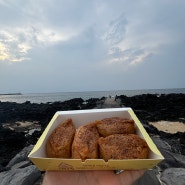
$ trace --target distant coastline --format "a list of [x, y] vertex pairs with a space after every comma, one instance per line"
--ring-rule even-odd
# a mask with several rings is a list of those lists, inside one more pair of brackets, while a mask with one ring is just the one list
[[56, 102], [60, 101], [61, 102], [72, 99], [77, 98], [82, 98], [83, 100], [87, 100], [91, 98], [95, 98], [110, 97], [108, 96], [114, 97], [118, 96], [123, 95], [130, 97], [138, 95], [147, 94], [159, 94], [157, 95], [164, 94], [178, 94], [180, 93], [185, 94], [185, 88], [179, 88], [175, 89], [157, 89], [129, 90], [122, 90], [102, 91], [94, 91], [74, 92], [66, 92], [46, 93], [34, 93], [30, 94], [22, 93], [6, 93], [6, 95], [0, 95], [0, 102], [10, 102], [23, 103], [28, 101], [31, 103], [41, 103]]
[[5, 93], [1, 94], [0, 92], [0, 95], [22, 95], [22, 93]]

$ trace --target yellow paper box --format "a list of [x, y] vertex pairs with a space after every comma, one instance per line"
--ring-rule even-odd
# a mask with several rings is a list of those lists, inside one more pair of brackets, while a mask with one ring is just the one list
[[[54, 170], [116, 170], [120, 169], [125, 170], [125, 169], [129, 170], [136, 169], [150, 169], [155, 166], [164, 159], [163, 157], [147, 133], [135, 114], [131, 108], [110, 108], [106, 109], [98, 109], [84, 110], [64, 111], [60, 111], [56, 112], [38, 141], [30, 153], [28, 157], [41, 171]], [[150, 150], [149, 159], [138, 159], [116, 160], [110, 160], [106, 162], [102, 159], [88, 159], [83, 162], [79, 159], [50, 158], [47, 157], [46, 152], [46, 142], [52, 131], [56, 128], [58, 124], [62, 122], [68, 118], [72, 118], [73, 122], [77, 129], [81, 125], [97, 120], [100, 120], [104, 118], [108, 118], [111, 117], [120, 117], [134, 120], [136, 129], [136, 134], [145, 139], [149, 146]]]

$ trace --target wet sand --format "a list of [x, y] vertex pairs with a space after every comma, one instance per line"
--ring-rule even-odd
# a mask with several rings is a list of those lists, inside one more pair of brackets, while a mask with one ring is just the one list
[[149, 122], [149, 124], [153, 125], [155, 127], [159, 130], [165, 132], [175, 134], [173, 133], [181, 132], [185, 132], [185, 123], [177, 122], [163, 121], [160, 121], [156, 122]]
[[12, 130], [15, 130], [17, 132], [21, 132], [28, 131], [34, 129], [39, 129], [40, 131], [41, 127], [41, 125], [37, 122], [39, 121], [34, 121], [32, 122], [28, 121], [24, 121], [20, 122], [22, 121], [18, 121], [14, 123], [4, 123], [3, 126], [4, 128], [8, 128]]

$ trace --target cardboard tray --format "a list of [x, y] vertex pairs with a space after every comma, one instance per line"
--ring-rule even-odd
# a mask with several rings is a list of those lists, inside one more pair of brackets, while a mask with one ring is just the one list
[[[119, 170], [128, 170], [147, 169], [151, 169], [164, 159], [160, 152], [149, 136], [144, 128], [131, 108], [108, 108], [106, 109], [98, 109], [84, 110], [64, 111], [60, 111], [56, 112], [31, 152], [28, 157], [41, 171], [56, 170]], [[60, 123], [68, 118], [72, 118], [74, 124], [77, 128], [81, 125], [83, 125], [92, 121], [99, 120], [106, 118], [111, 117], [120, 117], [134, 120], [136, 128], [136, 134], [145, 139], [150, 149], [149, 159], [134, 159], [114, 160], [110, 160], [106, 162], [102, 159], [88, 159], [83, 162], [79, 159], [50, 158], [47, 157], [46, 152], [46, 142], [48, 138], [52, 132], [57, 126]]]

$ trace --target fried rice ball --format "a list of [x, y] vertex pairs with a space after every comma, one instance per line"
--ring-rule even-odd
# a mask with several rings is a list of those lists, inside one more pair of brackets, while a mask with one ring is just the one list
[[97, 126], [98, 132], [99, 132], [101, 136], [105, 137], [114, 134], [135, 134], [136, 132], [135, 126], [134, 125], [134, 121], [132, 120], [127, 119], [119, 117], [110, 117], [112, 118], [108, 118], [102, 119], [98, 124], [97, 122]]
[[94, 123], [89, 123], [85, 125], [79, 127], [76, 132], [72, 146], [72, 158], [75, 159], [82, 159], [83, 162], [86, 159], [94, 159], [98, 158], [98, 144], [99, 134], [97, 130], [96, 125], [97, 122], [92, 122]]
[[110, 159], [143, 159], [148, 158], [149, 152], [149, 148], [145, 140], [134, 134], [115, 134], [105, 137], [100, 137], [98, 141], [99, 146], [100, 158], [105, 159], [103, 160], [108, 161]]
[[71, 156], [71, 147], [76, 130], [74, 125], [72, 121], [72, 119], [68, 119], [66, 120], [57, 126], [49, 137], [46, 144], [46, 148], [47, 156], [52, 158], [70, 158]]

